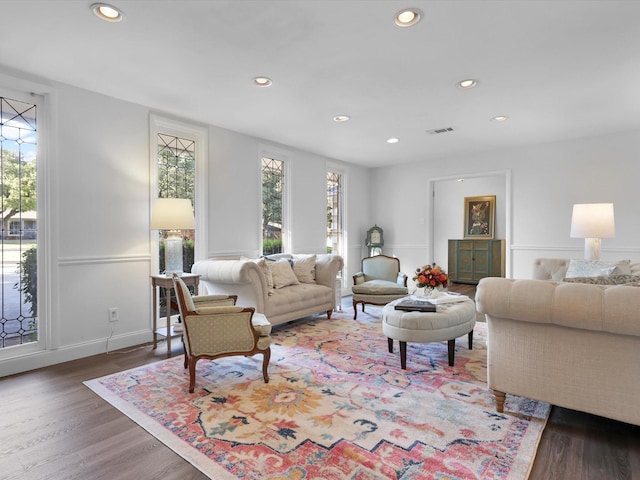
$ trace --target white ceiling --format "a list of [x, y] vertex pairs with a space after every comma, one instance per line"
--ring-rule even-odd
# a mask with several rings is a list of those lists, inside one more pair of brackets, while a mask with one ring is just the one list
[[[91, 0], [0, 0], [1, 30], [0, 65], [145, 105], [157, 110], [285, 144], [333, 158], [367, 166], [429, 160], [564, 139], [640, 129], [640, 1], [591, 0], [407, 0], [108, 0], [124, 11], [125, 21], [114, 25], [97, 19], [90, 10]], [[420, 23], [408, 29], [394, 25], [394, 14], [404, 7], [418, 7], [424, 14]], [[476, 77], [480, 85], [467, 91], [456, 88], [456, 81]], [[273, 78], [272, 87], [256, 88], [251, 81], [257, 75]], [[450, 126], [455, 131], [432, 136], [425, 131]], [[335, 123], [331, 118], [340, 113], [352, 116], [349, 122]], [[509, 121], [501, 123], [489, 121], [496, 115], [509, 115]], [[401, 140], [393, 146], [385, 142], [391, 136]]]

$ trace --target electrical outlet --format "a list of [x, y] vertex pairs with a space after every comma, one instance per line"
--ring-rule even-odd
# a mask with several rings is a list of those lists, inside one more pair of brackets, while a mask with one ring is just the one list
[[119, 319], [119, 309], [116, 307], [112, 307], [108, 309], [108, 320], [110, 323], [113, 322], [117, 322]]

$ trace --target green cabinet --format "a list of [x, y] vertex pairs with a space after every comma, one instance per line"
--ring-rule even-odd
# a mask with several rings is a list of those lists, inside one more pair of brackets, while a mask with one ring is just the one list
[[464, 240], [448, 240], [448, 270], [450, 281], [458, 283], [462, 283], [477, 284], [481, 278], [488, 277], [504, 277], [505, 271], [505, 245], [504, 240], [491, 240], [468, 239]]

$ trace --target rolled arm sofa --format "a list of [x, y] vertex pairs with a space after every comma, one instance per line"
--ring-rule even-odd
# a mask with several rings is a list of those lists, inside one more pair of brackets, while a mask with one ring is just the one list
[[[230, 294], [237, 295], [237, 305], [254, 307], [257, 312], [264, 314], [273, 326], [314, 314], [325, 313], [329, 319], [336, 304], [336, 277], [343, 267], [343, 260], [341, 256], [333, 254], [303, 255], [282, 254], [260, 259], [230, 258], [210, 259], [193, 263], [192, 272], [201, 275], [200, 284], [205, 286], [209, 294]], [[276, 265], [279, 271], [285, 270], [284, 280], [272, 279], [271, 271], [276, 272]], [[290, 266], [294, 276], [287, 272], [283, 262]], [[301, 271], [303, 264], [305, 269]]]
[[[516, 395], [633, 424], [640, 425], [640, 410], [637, 406], [640, 393], [640, 290], [637, 282], [624, 285], [603, 285], [562, 281], [526, 279], [484, 278], [479, 283], [475, 298], [478, 311], [485, 314], [488, 327], [488, 385], [495, 395], [497, 411], [502, 411], [506, 394]], [[545, 265], [550, 276], [558, 262], [548, 269], [551, 262], [541, 262], [536, 268]], [[631, 264], [632, 273], [636, 273], [638, 264]], [[537, 271], [536, 276], [544, 278], [545, 274]]]

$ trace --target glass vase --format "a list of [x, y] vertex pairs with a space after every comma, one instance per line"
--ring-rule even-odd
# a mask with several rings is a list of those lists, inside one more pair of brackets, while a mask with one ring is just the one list
[[427, 298], [433, 298], [437, 296], [438, 292], [437, 288], [432, 286], [428, 286], [424, 287], [424, 292], [423, 296]]

